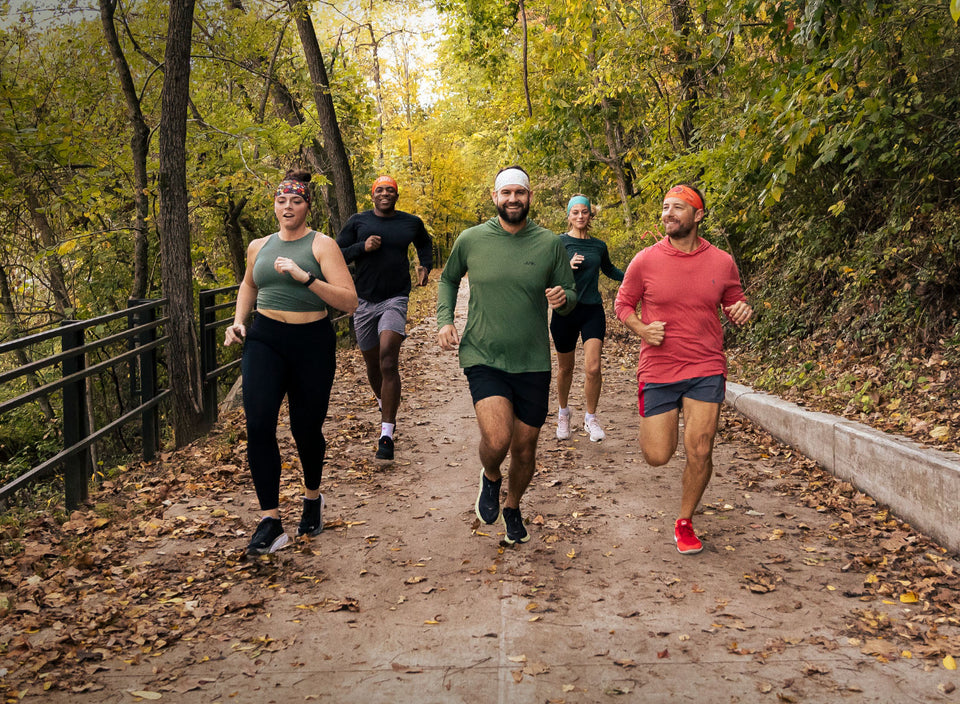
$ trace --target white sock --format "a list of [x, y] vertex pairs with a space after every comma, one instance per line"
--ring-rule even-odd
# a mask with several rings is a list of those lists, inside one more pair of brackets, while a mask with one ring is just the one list
[[381, 424], [381, 437], [386, 436], [392, 438], [395, 430], [395, 423], [385, 423], [385, 422]]
[[584, 420], [585, 424], [595, 420], [595, 414], [587, 413], [585, 413]]
[[568, 416], [570, 415], [570, 411], [569, 407], [563, 407], [559, 409], [559, 415], [562, 416]]

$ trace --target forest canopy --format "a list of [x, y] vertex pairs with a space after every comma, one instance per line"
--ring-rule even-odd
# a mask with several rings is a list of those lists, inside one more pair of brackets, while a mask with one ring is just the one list
[[[926, 347], [956, 357], [960, 335], [960, 233], [957, 198], [960, 143], [960, 65], [957, 3], [946, 0], [678, 0], [584, 3], [567, 0], [453, 0], [372, 2], [191, 1], [189, 81], [184, 158], [190, 273], [188, 291], [238, 282], [247, 241], [272, 231], [271, 185], [291, 165], [311, 168], [320, 193], [312, 225], [333, 234], [349, 213], [369, 207], [369, 184], [378, 173], [390, 173], [400, 182], [400, 208], [423, 217], [443, 258], [459, 231], [490, 216], [489, 183], [500, 166], [521, 162], [534, 178], [536, 220], [560, 232], [566, 229], [563, 207], [571, 192], [585, 192], [601, 209], [595, 226], [620, 266], [656, 235], [661, 194], [677, 181], [697, 182], [708, 198], [707, 236], [735, 255], [760, 317], [740, 341], [775, 356], [782, 340], [818, 338], [859, 348]], [[159, 297], [164, 289], [161, 261], [160, 133], [171, 11], [178, 2], [103, 0], [95, 2], [0, 4], [0, 339], [123, 308], [130, 297]], [[312, 63], [303, 18], [312, 24], [321, 61]], [[337, 164], [336, 139], [341, 141], [347, 172]]]

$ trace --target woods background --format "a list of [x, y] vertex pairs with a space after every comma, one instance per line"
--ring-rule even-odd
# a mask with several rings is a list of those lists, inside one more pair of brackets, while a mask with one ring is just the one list
[[[170, 409], [176, 445], [191, 439], [199, 415], [195, 319], [196, 291], [239, 282], [248, 240], [273, 232], [272, 187], [288, 166], [308, 166], [316, 175], [315, 227], [333, 235], [352, 212], [369, 207], [369, 184], [378, 173], [390, 173], [401, 183], [398, 207], [424, 218], [442, 261], [459, 231], [490, 216], [489, 185], [500, 167], [520, 162], [534, 177], [536, 221], [557, 231], [566, 231], [564, 207], [571, 193], [583, 192], [601, 207], [593, 233], [606, 240], [619, 267], [656, 236], [662, 192], [678, 180], [700, 183], [709, 207], [705, 235], [736, 257], [758, 320], [729, 339], [739, 380], [953, 450], [958, 444], [960, 365], [960, 233], [957, 188], [960, 146], [960, 34], [948, 0], [728, 0], [580, 3], [572, 0], [325, 2], [104, 0], [53, 4], [0, 2], [0, 341], [123, 308], [129, 298], [168, 297], [171, 318], [166, 362], [177, 396]], [[56, 407], [39, 405], [9, 413], [0, 426], [0, 460], [8, 473], [56, 440]], [[22, 357], [0, 360], [4, 369], [30, 361]]]

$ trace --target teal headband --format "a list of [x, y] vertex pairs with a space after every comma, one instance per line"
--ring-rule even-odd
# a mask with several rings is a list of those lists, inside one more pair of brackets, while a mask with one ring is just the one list
[[592, 208], [589, 199], [585, 196], [577, 195], [570, 198], [566, 208], [567, 214], [569, 214], [573, 206], [579, 204], [587, 206], [588, 210], [592, 212]]

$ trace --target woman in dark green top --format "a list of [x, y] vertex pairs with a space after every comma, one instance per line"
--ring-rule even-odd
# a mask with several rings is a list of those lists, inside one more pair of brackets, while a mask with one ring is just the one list
[[559, 408], [556, 436], [560, 440], [570, 438], [570, 413], [568, 403], [575, 361], [577, 338], [583, 339], [585, 375], [584, 395], [586, 408], [583, 427], [593, 442], [603, 440], [606, 435], [595, 417], [602, 385], [601, 356], [606, 329], [606, 321], [602, 298], [598, 286], [600, 272], [617, 281], [623, 281], [624, 272], [612, 265], [605, 242], [589, 235], [592, 212], [588, 197], [577, 193], [570, 200], [567, 207], [569, 232], [559, 236], [570, 258], [570, 264], [574, 271], [578, 300], [576, 307], [566, 316], [553, 315], [550, 328], [558, 358], [558, 370], [557, 381]]

